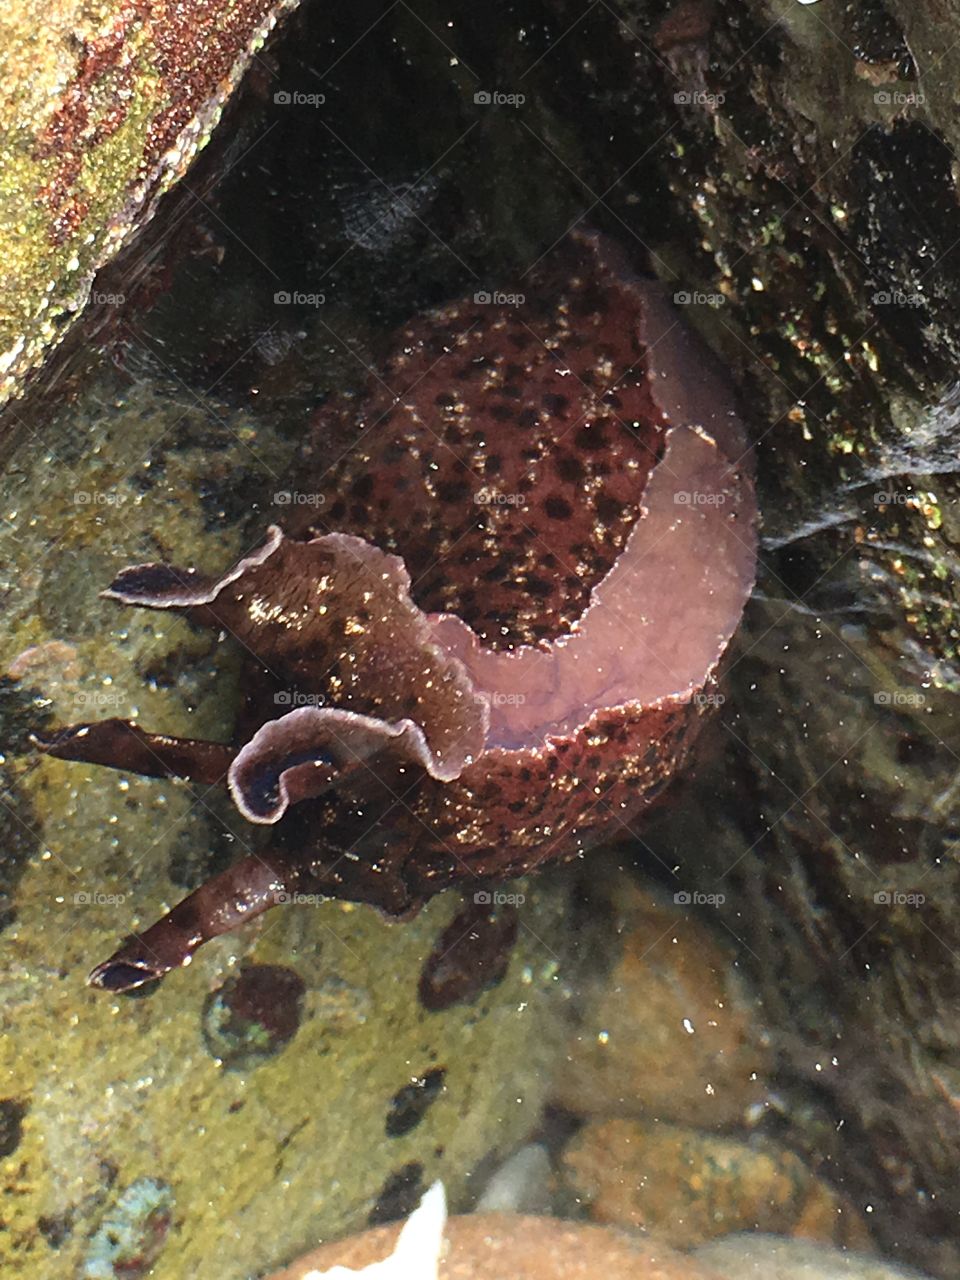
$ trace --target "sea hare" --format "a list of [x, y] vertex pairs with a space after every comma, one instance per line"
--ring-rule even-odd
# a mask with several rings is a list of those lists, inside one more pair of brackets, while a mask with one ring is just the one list
[[524, 301], [480, 294], [411, 322], [360, 400], [329, 404], [317, 415], [297, 469], [297, 488], [278, 495], [283, 516], [255, 550], [218, 579], [156, 563], [122, 570], [105, 595], [123, 604], [182, 611], [196, 623], [228, 632], [251, 654], [246, 698], [233, 744], [171, 739], [118, 719], [65, 728], [40, 745], [55, 756], [226, 785], [246, 820], [275, 826], [271, 845], [211, 880], [94, 971], [91, 981], [112, 990], [128, 990], [187, 962], [199, 944], [301, 891], [374, 904], [402, 916], [458, 882], [476, 906], [491, 901], [488, 884], [579, 853], [626, 825], [658, 796], [689, 750], [755, 575], [755, 513], [751, 460], [731, 391], [709, 353], [654, 283], [633, 276], [614, 247], [593, 234], [572, 235], [526, 278]]

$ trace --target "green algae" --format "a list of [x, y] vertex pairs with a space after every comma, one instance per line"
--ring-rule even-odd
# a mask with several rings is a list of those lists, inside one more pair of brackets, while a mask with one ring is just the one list
[[[236, 709], [240, 653], [164, 614], [118, 609], [97, 595], [123, 563], [160, 557], [214, 569], [242, 554], [249, 536], [233, 514], [229, 490], [237, 465], [269, 494], [293, 446], [268, 425], [223, 402], [199, 403], [164, 378], [133, 383], [109, 369], [47, 426], [42, 445], [27, 440], [11, 461], [1, 531], [6, 607], [0, 667], [19, 671], [19, 697], [0, 720], [7, 745], [2, 860], [18, 862], [4, 941], [8, 959], [0, 988], [0, 1093], [23, 1109], [18, 1140], [1, 1164], [6, 1228], [0, 1239], [3, 1274], [25, 1280], [74, 1272], [127, 1186], [159, 1179], [176, 1202], [175, 1218], [151, 1274], [162, 1280], [209, 1273], [236, 1280], [323, 1240], [362, 1226], [395, 1170], [414, 1162], [427, 1181], [442, 1175], [456, 1204], [482, 1157], [518, 1145], [538, 1118], [564, 1000], [563, 876], [526, 888], [520, 940], [504, 982], [472, 1004], [427, 1014], [416, 995], [420, 969], [457, 907], [457, 895], [438, 898], [408, 925], [388, 925], [374, 910], [333, 903], [288, 906], [213, 944], [144, 999], [115, 999], [85, 987], [85, 975], [129, 930], [149, 923], [216, 867], [255, 847], [255, 837], [221, 794], [35, 756], [24, 740], [30, 728], [112, 715], [135, 718], [169, 732], [228, 738]], [[305, 985], [302, 1025], [283, 1051], [228, 1071], [207, 1048], [201, 1023], [208, 994], [251, 963], [292, 967]], [[414, 1130], [387, 1140], [384, 1126], [392, 1100], [406, 1082], [440, 1066], [445, 1089]]]

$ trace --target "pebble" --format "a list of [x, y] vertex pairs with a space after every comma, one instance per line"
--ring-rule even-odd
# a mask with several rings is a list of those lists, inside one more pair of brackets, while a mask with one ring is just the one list
[[583, 1001], [583, 1019], [567, 1046], [567, 1059], [553, 1088], [555, 1103], [579, 1115], [620, 1117], [645, 1115], [711, 1129], [736, 1126], [768, 1097], [765, 1079], [771, 1061], [766, 1032], [758, 1016], [756, 1003], [738, 974], [735, 953], [716, 937], [692, 907], [661, 900], [623, 874], [614, 879], [609, 890], [615, 924], [623, 938], [622, 952], [613, 970], [588, 981]]
[[675, 1248], [692, 1248], [733, 1231], [750, 1229], [802, 1234], [806, 1237], [861, 1247], [868, 1245], [868, 1232], [854, 1209], [844, 1203], [793, 1154], [770, 1143], [760, 1144], [667, 1124], [627, 1119], [589, 1122], [572, 1140], [562, 1155], [562, 1164], [574, 1194], [587, 1204], [594, 1221], [649, 1231]]
[[926, 1274], [894, 1264], [864, 1253], [843, 1251], [803, 1241], [762, 1234], [742, 1234], [716, 1241], [696, 1251], [695, 1257], [711, 1266], [725, 1280], [747, 1280], [751, 1277], [760, 1277], [764, 1280], [932, 1280]]
[[549, 1154], [544, 1145], [533, 1143], [521, 1148], [508, 1158], [494, 1173], [477, 1203], [477, 1212], [512, 1212], [534, 1214], [547, 1214], [553, 1206], [551, 1193], [553, 1178]]

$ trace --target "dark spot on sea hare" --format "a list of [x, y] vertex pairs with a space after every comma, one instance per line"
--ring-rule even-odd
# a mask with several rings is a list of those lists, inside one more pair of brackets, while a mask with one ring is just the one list
[[419, 1124], [426, 1112], [442, 1091], [446, 1072], [444, 1068], [434, 1068], [399, 1089], [391, 1101], [385, 1124], [385, 1131], [388, 1137], [398, 1137], [410, 1132]]
[[228, 1068], [249, 1069], [279, 1051], [293, 1038], [300, 1025], [305, 986], [299, 975], [289, 968], [273, 965], [249, 965], [206, 998], [202, 1017], [203, 1035], [208, 1050]]
[[371, 1227], [408, 1217], [418, 1205], [424, 1193], [423, 1180], [423, 1164], [414, 1161], [406, 1164], [387, 1178], [369, 1215], [368, 1222]]
[[567, 521], [573, 516], [573, 510], [568, 501], [560, 495], [549, 495], [544, 502], [544, 509], [548, 517], [552, 520]]

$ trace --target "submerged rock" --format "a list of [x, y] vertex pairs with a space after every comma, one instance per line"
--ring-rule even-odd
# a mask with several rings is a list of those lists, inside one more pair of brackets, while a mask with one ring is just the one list
[[930, 1280], [927, 1276], [911, 1268], [906, 1268], [864, 1253], [843, 1251], [816, 1244], [757, 1233], [735, 1236], [714, 1242], [696, 1251], [694, 1256], [727, 1280], [748, 1280], [751, 1276], [761, 1280]]
[[[574, 1280], [693, 1280], [719, 1280], [715, 1273], [707, 1267], [664, 1246], [614, 1230], [547, 1217], [497, 1213], [487, 1213], [450, 1218], [446, 1224], [438, 1280]], [[358, 1271], [387, 1257], [395, 1247], [399, 1226], [380, 1228], [322, 1247], [272, 1276], [268, 1280], [321, 1280], [330, 1268], [343, 1267]]]
[[577, 1135], [563, 1153], [563, 1164], [575, 1192], [597, 1222], [647, 1231], [675, 1248], [690, 1248], [731, 1230], [762, 1229], [863, 1247], [869, 1237], [856, 1212], [810, 1172], [796, 1156], [771, 1144], [755, 1144], [672, 1125], [626, 1120], [591, 1122]]
[[92, 296], [96, 306], [115, 308], [124, 304], [123, 294], [93, 292], [94, 277], [152, 216], [160, 195], [178, 180], [207, 141], [232, 91], [282, 15], [295, 7], [299, 0], [185, 0], [124, 4], [109, 0], [68, 0], [55, 6], [28, 0], [8, 9], [0, 25], [0, 62], [5, 72], [5, 105], [0, 121], [0, 249], [4, 266], [0, 308], [0, 404], [22, 393], [25, 376], [59, 343]]
[[610, 972], [598, 964], [587, 972], [578, 1000], [583, 1012], [553, 1088], [553, 1101], [579, 1116], [645, 1116], [711, 1129], [743, 1125], [768, 1099], [770, 1088], [767, 1077], [772, 1065], [769, 1042], [757, 1002], [742, 974], [735, 950], [714, 936], [706, 919], [696, 913], [696, 903], [710, 896], [692, 888], [677, 891], [672, 900], [623, 874], [591, 878], [591, 909], [612, 926], [620, 940], [620, 951]]
[[[390, 926], [374, 910], [304, 898], [264, 928], [254, 922], [213, 946], [162, 990], [142, 999], [111, 998], [86, 988], [83, 974], [108, 940], [176, 898], [232, 855], [242, 837], [218, 796], [171, 781], [151, 782], [31, 757], [24, 739], [54, 715], [143, 714], [172, 732], [197, 719], [213, 737], [230, 733], [237, 668], [216, 637], [203, 639], [178, 620], [125, 620], [90, 590], [118, 561], [162, 550], [180, 556], [210, 538], [220, 559], [243, 549], [241, 475], [263, 488], [290, 447], [267, 423], [212, 397], [193, 402], [162, 376], [134, 383], [110, 368], [47, 424], [44, 451], [26, 445], [14, 456], [1, 531], [6, 609], [0, 656], [4, 746], [3, 945], [0, 1136], [6, 1229], [0, 1236], [0, 1270], [11, 1280], [45, 1280], [50, 1274], [99, 1276], [150, 1257], [155, 1280], [216, 1273], [218, 1280], [243, 1280], [321, 1239], [404, 1213], [436, 1176], [443, 1176], [455, 1205], [463, 1201], [475, 1166], [505, 1157], [536, 1124], [560, 1042], [572, 941], [562, 928], [569, 887], [562, 876], [523, 887], [516, 948], [499, 985], [435, 1013], [424, 1008], [417, 989], [421, 970], [459, 905], [439, 897], [412, 922]], [[133, 1211], [152, 1187], [161, 1187], [172, 1216], [169, 1231], [146, 1206], [138, 1237]]]

